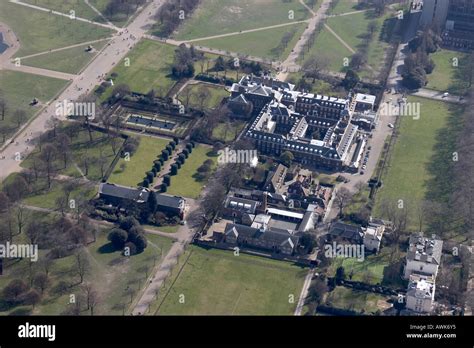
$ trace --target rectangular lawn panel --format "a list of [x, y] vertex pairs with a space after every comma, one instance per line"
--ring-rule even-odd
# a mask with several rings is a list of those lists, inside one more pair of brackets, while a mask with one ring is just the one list
[[463, 81], [462, 70], [462, 65], [466, 63], [469, 57], [466, 53], [446, 50], [441, 48], [440, 50], [430, 55], [430, 58], [435, 62], [435, 68], [432, 73], [428, 75], [428, 81], [427, 88], [444, 92], [448, 91], [457, 94], [464, 94], [467, 87], [467, 83]]
[[[141, 40], [135, 47], [113, 71], [118, 76], [113, 79], [115, 86], [122, 84], [128, 85], [133, 92], [145, 94], [153, 89], [162, 91], [164, 96], [176, 81], [171, 78], [171, 65], [173, 61], [176, 47], [150, 40]], [[105, 93], [101, 96], [101, 100], [108, 98], [112, 93], [113, 88], [109, 87]], [[130, 61], [130, 65], [126, 67], [125, 60], [127, 57]]]
[[[0, 73], [0, 89], [7, 104], [7, 110], [4, 121], [0, 120], [0, 128], [6, 131], [7, 138], [13, 134], [18, 128], [18, 123], [14, 116], [15, 110], [25, 110], [28, 119], [32, 117], [39, 111], [39, 107], [30, 105], [31, 101], [36, 97], [42, 103], [46, 103], [55, 97], [69, 82], [58, 79], [19, 72], [2, 70]], [[0, 137], [0, 144], [4, 141], [0, 135]]]
[[[199, 6], [193, 13], [191, 18], [186, 21], [183, 26], [176, 35], [176, 39], [181, 40], [187, 40], [241, 31], [297, 21], [307, 19], [310, 15], [308, 10], [297, 0], [284, 1], [280, 0], [202, 0]], [[290, 19], [290, 13], [295, 17]]]
[[391, 306], [385, 301], [387, 300], [384, 296], [368, 292], [351, 289], [339, 286], [329, 293], [326, 300], [326, 304], [331, 304], [331, 306], [342, 309], [353, 310], [358, 312], [371, 313], [373, 314], [378, 311]]
[[21, 47], [16, 56], [21, 57], [54, 49], [108, 37], [112, 35], [112, 30], [84, 22], [73, 20], [69, 18], [33, 9], [6, 1], [0, 1], [0, 21], [6, 23], [15, 33], [21, 42]]
[[197, 173], [197, 170], [205, 161], [209, 159], [213, 160], [215, 168], [216, 162], [216, 157], [209, 156], [209, 152], [213, 150], [209, 147], [201, 145], [197, 145], [193, 150], [184, 164], [179, 170], [177, 175], [171, 177], [171, 184], [167, 193], [179, 196], [191, 198], [198, 198], [206, 181], [201, 181], [194, 177]]
[[201, 108], [201, 103], [200, 99], [198, 95], [200, 89], [205, 88], [210, 92], [209, 97], [204, 100], [203, 105], [204, 108], [215, 108], [220, 105], [221, 102], [224, 98], [229, 96], [229, 92], [225, 88], [224, 86], [216, 86], [208, 84], [198, 83], [200, 84], [188, 84], [183, 90], [178, 97], [179, 100], [184, 104], [185, 104], [187, 97], [187, 93], [190, 93], [189, 106], [195, 108]]
[[[435, 146], [439, 140], [438, 132], [447, 126], [447, 122], [450, 115], [449, 105], [445, 103], [422, 98], [410, 97], [408, 102], [415, 103], [420, 103], [421, 118], [417, 120], [407, 116], [402, 117], [398, 138], [392, 153], [387, 172], [382, 177], [383, 185], [378, 191], [376, 197], [375, 216], [381, 216], [381, 203], [385, 200], [391, 200], [396, 203], [400, 198], [407, 204], [418, 206], [424, 198], [428, 190], [427, 183], [432, 177], [427, 168], [436, 152]], [[416, 218], [414, 209], [410, 209], [412, 228], [416, 228]], [[451, 157], [445, 160], [451, 161]]]
[[[162, 138], [141, 136], [139, 145], [135, 153], [131, 156], [130, 161], [127, 161], [123, 158], [121, 158], [115, 167], [108, 181], [117, 184], [126, 186], [135, 187], [142, 183], [147, 171], [152, 170], [153, 162], [159, 156], [170, 140]], [[125, 168], [122, 172], [120, 168], [122, 164], [125, 164]]]
[[86, 51], [89, 45], [80, 46], [56, 52], [49, 53], [24, 59], [21, 61], [24, 65], [67, 73], [74, 74], [78, 74], [96, 55], [108, 42], [108, 40], [104, 40], [90, 45], [95, 49], [91, 52]]
[[[182, 270], [158, 311], [157, 315], [292, 315], [304, 281], [307, 270], [285, 262], [242, 254], [235, 256], [233, 252], [214, 249], [207, 250], [191, 245], [192, 254]], [[182, 293], [185, 297], [185, 304], [179, 303], [179, 297]], [[295, 303], [290, 303], [289, 298], [293, 295], [295, 299]]]
[[[306, 28], [306, 23], [292, 25], [253, 32], [246, 33], [220, 38], [211, 39], [193, 42], [197, 46], [201, 46], [214, 48], [232, 52], [236, 52], [247, 55], [278, 60], [282, 60], [286, 59]], [[289, 32], [294, 33], [292, 39], [284, 49], [278, 49], [284, 35]]]

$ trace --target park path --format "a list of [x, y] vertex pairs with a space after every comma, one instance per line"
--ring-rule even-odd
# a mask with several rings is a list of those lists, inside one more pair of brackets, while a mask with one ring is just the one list
[[53, 78], [70, 81], [74, 80], [77, 76], [77, 75], [56, 71], [45, 69], [34, 67], [23, 65], [18, 66], [14, 63], [9, 62], [4, 64], [4, 69], [7, 70], [21, 72], [26, 73], [43, 76]]
[[[0, 150], [0, 158], [4, 157], [0, 162], [0, 178], [5, 178], [15, 172], [21, 171], [20, 161], [15, 160], [18, 152], [27, 155], [32, 151], [25, 139], [35, 137], [43, 133], [48, 129], [47, 123], [51, 116], [56, 114], [56, 105], [55, 100], [62, 100], [75, 101], [87, 94], [97, 85], [103, 81], [103, 76], [106, 76], [137, 43], [148, 31], [154, 23], [154, 15], [164, 2], [163, 0], [152, 0], [145, 5], [142, 9], [127, 26], [113, 35], [113, 38], [103, 50], [93, 60], [94, 64], [90, 64], [84, 69], [80, 75], [74, 76], [72, 83], [53, 100], [47, 103], [46, 107], [40, 111], [37, 115], [10, 139], [6, 143]], [[61, 116], [60, 119], [66, 119]]]
[[112, 22], [107, 19], [95, 6], [91, 4], [89, 0], [84, 0], [85, 3], [95, 12], [102, 18], [106, 21], [106, 23], [110, 25], [111, 26], [115, 26]]
[[[172, 269], [178, 264], [179, 258], [185, 251], [187, 245], [191, 243], [195, 232], [193, 228], [187, 224], [180, 227], [174, 236], [179, 238], [172, 246], [162, 261], [157, 267], [155, 273], [150, 276], [146, 286], [142, 291], [142, 293], [132, 312], [132, 315], [143, 315], [149, 311], [150, 304], [153, 302], [164, 282], [171, 273]], [[186, 198], [186, 208], [185, 215], [188, 216], [193, 213], [200, 207], [196, 200]]]
[[331, 27], [326, 24], [324, 24], [324, 27], [345, 47], [352, 53], [356, 53], [356, 51], [340, 37]]
[[309, 289], [313, 275], [313, 269], [310, 269], [305, 278], [305, 279], [298, 302], [294, 314], [296, 316], [300, 316], [302, 312], [309, 290]]
[[8, 0], [12, 3], [24, 6], [33, 9], [41, 11], [68, 18], [72, 20], [80, 21], [98, 26], [116, 31], [120, 30], [119, 29], [119, 28], [112, 24], [113, 25], [101, 23], [90, 20], [84, 18], [78, 17], [71, 18], [71, 15], [62, 13], [62, 12], [57, 11], [30, 4], [24, 3], [19, 0]]
[[232, 36], [261, 31], [279, 28], [303, 23], [307, 23], [311, 20], [302, 20], [300, 21], [296, 21], [285, 23], [273, 25], [272, 26], [262, 27], [252, 29], [237, 31], [239, 32], [233, 32], [225, 34], [222, 34], [205, 37], [198, 38], [189, 40], [177, 41], [175, 42], [186, 43], [192, 43], [192, 42], [208, 40], [215, 39]]
[[283, 81], [287, 79], [290, 71], [297, 71], [301, 67], [296, 63], [299, 57], [311, 35], [316, 29], [319, 24], [326, 16], [326, 14], [332, 1], [333, 0], [323, 0], [320, 6], [316, 12], [312, 11], [314, 14], [312, 18], [310, 19], [307, 27], [303, 33], [288, 57], [281, 65], [281, 70], [276, 78]]
[[25, 56], [19, 57], [18, 58], [22, 60], [22, 59], [26, 59], [44, 55], [70, 49], [87, 45], [92, 45], [92, 44], [104, 41], [108, 41], [112, 39], [112, 37], [107, 37], [109, 38], [106, 38], [95, 40], [80, 43], [63, 47], [49, 50]]

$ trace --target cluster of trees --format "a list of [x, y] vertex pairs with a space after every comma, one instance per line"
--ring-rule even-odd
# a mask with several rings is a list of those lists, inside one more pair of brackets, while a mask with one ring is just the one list
[[440, 36], [433, 29], [426, 29], [426, 30], [418, 32], [416, 37], [410, 41], [408, 46], [410, 50], [410, 52], [404, 60], [404, 68], [402, 75], [403, 79], [403, 83], [407, 88], [416, 89], [425, 86], [427, 82], [427, 74], [429, 74], [435, 69], [435, 63], [429, 56], [429, 54], [436, 52], [441, 42]]
[[[239, 80], [239, 71], [248, 74], [261, 75], [264, 69], [261, 63], [253, 61], [248, 61], [243, 58], [230, 57], [225, 59], [221, 55], [215, 59], [214, 66], [210, 70], [208, 64], [206, 72], [217, 72], [224, 71], [224, 77], [226, 77], [228, 70], [237, 71], [237, 80]], [[201, 67], [201, 74], [203, 71], [203, 62], [205, 61], [205, 57], [200, 61]]]
[[171, 176], [173, 176], [177, 175], [179, 170], [192, 152], [195, 146], [195, 142], [191, 142], [187, 144], [186, 145], [186, 146], [181, 153], [178, 154], [175, 161], [170, 167], [170, 172], [166, 175], [164, 176], [162, 185], [161, 186], [161, 190], [162, 192], [166, 192], [168, 188], [171, 184]]
[[103, 12], [106, 17], [114, 20], [118, 20], [124, 17], [127, 18], [131, 15], [137, 11], [138, 7], [146, 3], [146, 0], [129, 0], [125, 1], [121, 0], [112, 0], [108, 2], [108, 4]]
[[157, 20], [158, 24], [154, 26], [154, 34], [163, 37], [167, 37], [175, 31], [179, 26], [193, 11], [197, 6], [201, 0], [169, 0], [164, 4], [163, 4], [157, 14], [155, 19]]
[[157, 160], [154, 161], [151, 170], [147, 172], [145, 177], [142, 183], [142, 186], [147, 188], [153, 183], [154, 179], [161, 170], [164, 163], [169, 159], [176, 147], [179, 143], [179, 139], [175, 137], [162, 151]]
[[6, 119], [7, 113], [9, 113], [10, 109], [7, 98], [2, 90], [0, 88], [0, 131], [1, 143], [4, 143], [6, 141], [6, 137], [11, 134], [17, 129], [21, 127], [21, 125], [25, 123], [28, 119], [26, 111], [22, 109], [16, 109], [13, 113], [11, 119], [14, 120], [13, 127]]
[[[129, 256], [137, 254], [143, 252], [147, 245], [147, 241], [142, 227], [136, 219], [132, 217], [124, 217], [119, 222], [119, 227], [111, 230], [108, 236], [108, 239], [117, 250], [123, 250], [124, 256]], [[153, 194], [149, 196], [154, 196]]]
[[367, 64], [368, 56], [368, 52], [370, 44], [373, 39], [376, 32], [378, 28], [378, 24], [376, 20], [373, 20], [368, 23], [367, 32], [363, 35], [363, 39], [361, 43], [357, 48], [357, 52], [352, 56], [350, 62], [349, 67], [354, 70], [360, 70], [363, 66]]
[[173, 63], [171, 66], [171, 72], [172, 76], [178, 79], [183, 78], [189, 78], [194, 76], [195, 71], [194, 64], [199, 54], [196, 51], [192, 45], [188, 48], [185, 44], [181, 44], [175, 51]]

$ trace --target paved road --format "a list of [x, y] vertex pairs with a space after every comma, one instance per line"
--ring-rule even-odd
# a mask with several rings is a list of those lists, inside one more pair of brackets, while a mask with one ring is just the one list
[[[111, 41], [105, 49], [101, 51], [89, 66], [79, 75], [75, 77], [69, 87], [55, 100], [62, 101], [77, 101], [80, 97], [85, 95], [89, 92], [97, 85], [103, 81], [103, 77], [117, 65], [120, 61], [146, 33], [154, 22], [153, 17], [159, 7], [163, 4], [163, 0], [153, 0], [143, 9], [127, 27], [116, 33]], [[39, 135], [47, 130], [47, 121], [54, 115], [56, 115], [56, 102], [52, 100], [36, 118], [15, 135], [15, 139], [5, 145], [0, 151], [0, 158], [5, 157], [5, 159], [0, 159], [0, 180], [13, 173], [21, 170], [20, 165], [21, 161], [16, 160], [16, 155], [19, 154], [22, 161], [32, 149], [25, 140]], [[59, 119], [66, 119], [63, 115]]]
[[307, 274], [302, 288], [298, 303], [294, 313], [295, 316], [300, 316], [302, 312], [302, 310], [305, 304], [305, 300], [306, 300], [311, 282], [313, 275], [313, 269], [311, 269]]
[[452, 103], [459, 104], [464, 104], [466, 100], [459, 98], [461, 97], [449, 94], [448, 96], [444, 96], [444, 92], [441, 92], [424, 88], [423, 88], [411, 94], [413, 95], [426, 98], [434, 100]]

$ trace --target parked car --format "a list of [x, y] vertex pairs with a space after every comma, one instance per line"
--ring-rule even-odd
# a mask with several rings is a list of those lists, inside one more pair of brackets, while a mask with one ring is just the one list
[[389, 123], [388, 126], [390, 128], [394, 128], [394, 125], [391, 123]]

